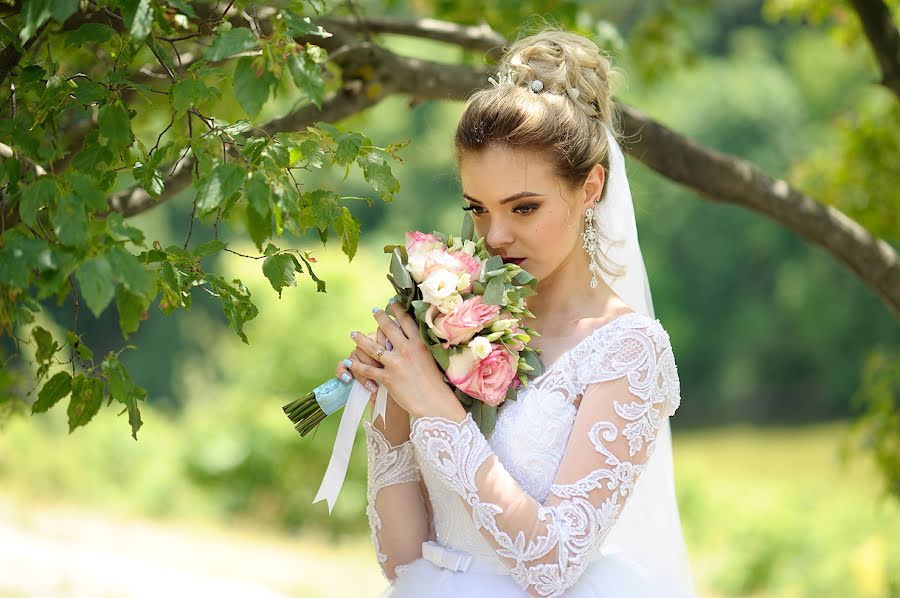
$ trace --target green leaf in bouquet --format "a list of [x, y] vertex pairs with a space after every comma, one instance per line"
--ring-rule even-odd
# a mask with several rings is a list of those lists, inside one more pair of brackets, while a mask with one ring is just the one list
[[472, 285], [473, 293], [476, 295], [483, 295], [485, 291], [485, 285], [478, 281], [473, 280]]
[[526, 297], [533, 296], [537, 294], [537, 292], [529, 286], [523, 286], [518, 288], [516, 292], [519, 299], [521, 299]]
[[484, 266], [484, 272], [490, 272], [499, 269], [503, 267], [503, 262], [501, 256], [491, 256], [485, 261]]
[[430, 304], [424, 301], [420, 300], [412, 301], [411, 305], [414, 311], [414, 314], [417, 321], [424, 322], [425, 317], [425, 313], [430, 306]]
[[463, 220], [461, 232], [461, 237], [463, 241], [467, 240], [472, 241], [475, 239], [475, 230], [473, 218], [469, 212], [465, 212], [463, 216]]
[[475, 400], [472, 406], [471, 413], [474, 421], [481, 431], [485, 436], [489, 435], [494, 429], [496, 422], [496, 407], [489, 406], [479, 400]]
[[445, 348], [440, 344], [434, 344], [430, 346], [431, 353], [443, 371], [446, 371], [449, 367], [450, 350]]
[[505, 401], [515, 401], [518, 396], [518, 390], [511, 384], [507, 389], [505, 397]]
[[533, 378], [541, 375], [545, 372], [545, 367], [542, 361], [534, 350], [528, 347], [520, 353], [520, 358], [524, 359], [525, 363], [532, 368], [531, 375]]
[[496, 305], [500, 305], [502, 300], [505, 289], [505, 286], [502, 279], [496, 277], [490, 279], [485, 289], [482, 300], [483, 304]]
[[484, 276], [487, 278], [491, 278], [507, 274], [507, 271], [505, 267], [502, 267], [497, 269], [489, 271], [486, 270]]
[[474, 399], [456, 387], [451, 385], [452, 388], [455, 395], [460, 402], [466, 409], [467, 413], [469, 411], [474, 402]]
[[536, 281], [536, 278], [526, 271], [522, 270], [511, 280], [514, 284], [523, 286], [527, 285], [533, 281]]
[[409, 289], [414, 288], [415, 285], [408, 271], [405, 267], [403, 257], [399, 249], [393, 249], [390, 267], [390, 271], [395, 280], [398, 285], [405, 289]]
[[404, 264], [408, 263], [408, 256], [407, 251], [405, 245], [399, 244], [393, 244], [384, 246], [384, 253], [392, 253], [397, 249], [400, 253], [401, 257]]

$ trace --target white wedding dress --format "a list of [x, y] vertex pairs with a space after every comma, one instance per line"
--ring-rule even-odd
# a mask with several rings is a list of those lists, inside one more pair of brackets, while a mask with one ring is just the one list
[[[642, 517], [661, 503], [677, 511], [672, 480], [641, 493], [641, 473], [671, 471], [671, 453], [660, 451], [661, 459], [653, 461], [656, 442], [671, 442], [668, 419], [680, 404], [679, 380], [669, 337], [659, 321], [635, 311], [607, 321], [563, 354], [526, 388], [499, 408], [495, 430], [486, 438], [469, 417], [461, 424], [433, 416], [414, 419], [409, 442], [393, 447], [371, 423], [365, 422], [368, 455], [368, 513], [377, 559], [391, 584], [383, 595], [393, 598], [435, 598], [550, 596], [611, 598], [694, 597], [680, 529], [658, 529]], [[617, 530], [638, 529], [624, 524], [631, 512], [633, 523], [650, 532], [646, 539], [618, 537]]]

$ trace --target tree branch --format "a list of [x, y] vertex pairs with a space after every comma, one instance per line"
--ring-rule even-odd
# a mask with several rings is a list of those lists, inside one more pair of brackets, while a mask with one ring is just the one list
[[[742, 206], [767, 216], [787, 227], [804, 239], [825, 249], [861, 279], [883, 299], [900, 320], [900, 260], [895, 249], [835, 208], [820, 203], [793, 188], [785, 181], [771, 178], [750, 162], [706, 148], [669, 129], [632, 108], [619, 103], [624, 138], [633, 140], [624, 149], [635, 158], [667, 177], [695, 191], [703, 197]], [[330, 58], [341, 70], [345, 86], [328, 96], [321, 111], [308, 105], [260, 127], [268, 133], [301, 130], [319, 120], [334, 122], [372, 106], [390, 95], [405, 94], [416, 100], [464, 100], [475, 90], [485, 88], [491, 69], [442, 64], [398, 55], [372, 42], [355, 42], [340, 23], [333, 21], [328, 29], [334, 37], [314, 42], [328, 49]], [[161, 199], [154, 200], [138, 187], [110, 199], [110, 208], [130, 217], [172, 197], [191, 183], [191, 162], [186, 158], [166, 184]], [[406, 25], [408, 30], [424, 27], [413, 22]], [[394, 23], [392, 32], [403, 28]]]
[[890, 8], [881, 0], [850, 0], [850, 3], [858, 15], [862, 25], [882, 72], [882, 79], [881, 84], [888, 88], [900, 99], [900, 33], [894, 21]]
[[900, 320], [900, 259], [895, 249], [885, 241], [872, 235], [863, 227], [836, 208], [820, 203], [790, 186], [786, 181], [770, 177], [750, 162], [706, 148], [667, 128], [634, 109], [620, 104], [624, 137], [632, 140], [626, 149], [630, 155], [664, 176], [689, 188], [710, 200], [738, 205], [765, 215], [788, 228], [805, 240], [823, 248], [858, 276], [885, 301], [896, 317]]
[[347, 30], [362, 33], [384, 33], [397, 34], [434, 40], [444, 42], [470, 50], [482, 52], [495, 61], [500, 58], [507, 40], [485, 24], [478, 26], [464, 26], [454, 23], [425, 18], [410, 21], [384, 17], [374, 17], [358, 18], [329, 16], [317, 18], [317, 23], [321, 24], [326, 30], [331, 31], [330, 27], [339, 26]]

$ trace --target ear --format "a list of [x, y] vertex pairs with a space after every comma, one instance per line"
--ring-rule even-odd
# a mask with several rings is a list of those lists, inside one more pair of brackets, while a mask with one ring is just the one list
[[593, 207], [595, 201], [599, 199], [604, 188], [606, 180], [606, 174], [604, 168], [598, 163], [593, 166], [586, 179], [583, 187], [584, 191], [584, 200], [583, 209], [585, 210], [589, 207]]

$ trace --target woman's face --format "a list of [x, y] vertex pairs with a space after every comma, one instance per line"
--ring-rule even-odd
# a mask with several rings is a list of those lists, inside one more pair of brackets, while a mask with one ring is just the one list
[[485, 246], [489, 253], [507, 258], [525, 258], [516, 262], [540, 281], [551, 278], [563, 264], [572, 264], [573, 258], [580, 264], [579, 254], [586, 193], [585, 189], [573, 190], [555, 175], [548, 160], [540, 154], [496, 146], [490, 146], [481, 152], [464, 154], [459, 165], [464, 198], [471, 212], [477, 234], [485, 238]]

